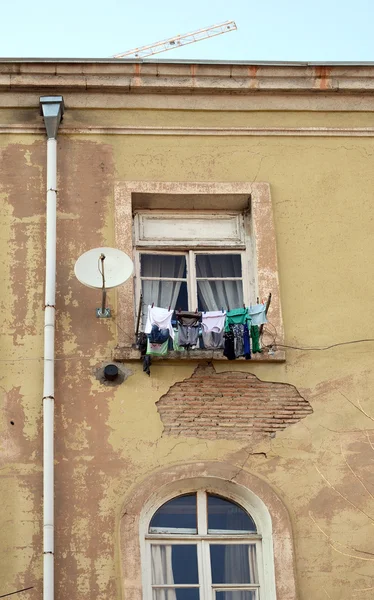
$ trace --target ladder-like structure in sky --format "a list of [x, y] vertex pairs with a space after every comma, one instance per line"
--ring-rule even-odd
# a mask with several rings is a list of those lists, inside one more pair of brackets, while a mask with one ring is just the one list
[[118, 59], [127, 57], [142, 58], [150, 56], [186, 45], [229, 32], [237, 29], [236, 23], [233, 21], [227, 21], [223, 23], [215, 25], [189, 33], [175, 36], [166, 40], [140, 47], [121, 53], [114, 55], [113, 58], [118, 58]]

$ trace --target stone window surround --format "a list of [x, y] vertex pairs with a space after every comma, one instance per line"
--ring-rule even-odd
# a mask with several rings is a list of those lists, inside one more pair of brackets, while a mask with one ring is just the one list
[[[251, 218], [254, 249], [255, 266], [254, 270], [257, 281], [258, 296], [265, 299], [271, 291], [272, 297], [270, 319], [276, 330], [278, 343], [284, 343], [284, 336], [279, 286], [275, 231], [269, 183], [232, 182], [228, 183], [184, 182], [160, 182], [138, 181], [126, 182], [120, 181], [115, 184], [115, 246], [133, 258], [133, 194], [160, 194], [174, 197], [180, 195], [198, 195], [221, 196], [246, 195], [251, 198]], [[131, 279], [118, 289], [117, 304], [118, 342], [113, 352], [113, 360], [138, 360], [140, 356], [139, 351], [134, 346], [134, 289], [133, 280]], [[186, 360], [212, 359], [219, 360], [226, 360], [221, 351], [194, 350], [174, 356], [175, 353], [169, 353], [167, 359], [176, 358]], [[255, 354], [251, 360], [262, 361], [285, 361], [285, 354], [283, 350], [277, 350], [274, 354]]]
[[133, 488], [125, 499], [119, 525], [123, 595], [124, 600], [142, 600], [148, 597], [143, 588], [145, 579], [143, 570], [145, 547], [145, 536], [150, 518], [157, 508], [171, 498], [203, 486], [214, 493], [233, 499], [254, 515], [262, 534], [265, 576], [269, 582], [265, 600], [297, 600], [296, 579], [294, 564], [294, 554], [291, 524], [287, 510], [280, 499], [269, 485], [259, 478], [226, 462], [209, 462], [174, 466], [154, 472]]

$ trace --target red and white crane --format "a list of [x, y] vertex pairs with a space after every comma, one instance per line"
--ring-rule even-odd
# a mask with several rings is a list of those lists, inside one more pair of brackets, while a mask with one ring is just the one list
[[127, 57], [142, 58], [166, 51], [189, 44], [197, 42], [202, 40], [233, 31], [237, 29], [236, 23], [233, 21], [226, 21], [226, 22], [197, 30], [191, 33], [184, 34], [175, 36], [162, 41], [145, 46], [140, 47], [121, 53], [114, 55], [113, 58], [123, 58]]

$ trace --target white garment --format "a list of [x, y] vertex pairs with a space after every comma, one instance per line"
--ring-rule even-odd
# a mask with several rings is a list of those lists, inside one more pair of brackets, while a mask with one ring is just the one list
[[172, 317], [174, 311], [154, 306], [148, 305], [148, 313], [147, 320], [144, 332], [147, 334], [151, 333], [152, 327], [153, 325], [157, 325], [161, 329], [168, 329], [171, 338], [174, 339], [174, 332], [171, 321]]
[[204, 333], [212, 332], [219, 333], [223, 330], [225, 323], [226, 316], [226, 312], [218, 311], [210, 311], [202, 313], [202, 328]]
[[251, 325], [261, 325], [267, 323], [266, 313], [265, 312], [266, 308], [266, 304], [255, 304], [257, 305], [252, 305], [248, 308], [248, 312], [251, 318]]

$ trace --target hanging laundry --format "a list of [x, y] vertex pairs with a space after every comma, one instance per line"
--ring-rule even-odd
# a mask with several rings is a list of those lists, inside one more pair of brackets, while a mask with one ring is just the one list
[[251, 323], [252, 325], [256, 325], [258, 326], [267, 323], [266, 312], [266, 304], [257, 304], [249, 306], [248, 311], [249, 314], [251, 318]]
[[163, 343], [152, 343], [148, 338], [147, 345], [147, 355], [156, 356], [163, 356], [167, 355], [168, 351], [168, 345], [169, 341], [168, 339]]
[[152, 330], [152, 325], [157, 325], [161, 329], [168, 329], [171, 338], [174, 339], [174, 333], [171, 321], [172, 317], [174, 311], [154, 306], [148, 305], [148, 311], [147, 320], [144, 332], [150, 334]]
[[143, 360], [143, 372], [145, 372], [150, 377], [151, 356], [146, 355], [147, 349], [147, 335], [142, 332], [138, 334], [137, 341], [137, 346], [140, 351], [141, 356]]
[[179, 337], [178, 330], [176, 329], [174, 329], [174, 335], [173, 346], [173, 350], [176, 352], [180, 352], [185, 350], [185, 348], [179, 345]]
[[243, 346], [244, 356], [246, 360], [252, 359], [251, 358], [250, 337], [249, 329], [247, 324], [244, 325], [243, 342]]
[[230, 327], [234, 336], [234, 347], [235, 357], [237, 358], [244, 355], [244, 342], [243, 338], [244, 330], [244, 325], [238, 324], [240, 325], [231, 325]]
[[223, 330], [225, 323], [226, 316], [226, 312], [220, 311], [210, 311], [202, 313], [202, 327], [203, 333], [206, 332], [206, 333], [211, 332], [219, 333]]
[[235, 360], [236, 357], [235, 352], [234, 340], [234, 336], [233, 332], [230, 330], [224, 334], [224, 348], [223, 355], [229, 360]]
[[203, 329], [202, 337], [205, 349], [218, 349], [224, 347], [224, 329], [219, 334], [213, 331], [205, 332]]
[[226, 312], [225, 330], [227, 333], [230, 329], [230, 325], [237, 325], [242, 324], [240, 325], [248, 324], [249, 326], [251, 319], [249, 315], [247, 308], [243, 307], [244, 308], [239, 308]]
[[250, 335], [251, 333], [252, 343], [252, 352], [255, 353], [262, 353], [262, 351], [260, 345], [260, 340], [259, 327], [256, 325], [252, 326], [251, 325]]
[[197, 345], [202, 316], [201, 312], [196, 312], [180, 311], [176, 312], [178, 335], [178, 340], [179, 346], [189, 349]]
[[169, 333], [170, 335], [169, 329], [161, 329], [156, 325], [152, 325], [151, 331], [148, 335], [148, 338], [151, 343], [161, 344], [168, 340], [169, 338]]

